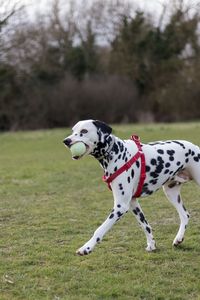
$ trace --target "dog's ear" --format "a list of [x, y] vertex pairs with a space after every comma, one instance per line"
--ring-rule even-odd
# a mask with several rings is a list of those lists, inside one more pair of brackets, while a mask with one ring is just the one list
[[95, 120], [94, 122], [93, 120], [93, 124], [98, 128], [96, 129], [100, 129], [103, 133], [110, 135], [112, 132], [112, 128], [108, 125], [105, 123], [101, 121]]

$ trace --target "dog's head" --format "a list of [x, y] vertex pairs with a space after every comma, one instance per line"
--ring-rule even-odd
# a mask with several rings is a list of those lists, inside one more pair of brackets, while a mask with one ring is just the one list
[[72, 129], [73, 133], [69, 136], [65, 138], [63, 142], [66, 146], [70, 148], [72, 145], [78, 142], [83, 142], [86, 147], [86, 151], [82, 156], [78, 156], [72, 158], [74, 159], [78, 159], [86, 155], [90, 154], [96, 157], [96, 158], [100, 157], [105, 154], [106, 151], [109, 146], [110, 141], [112, 140], [111, 136], [110, 136], [112, 132], [112, 128], [103, 122], [96, 120], [87, 120], [83, 121], [79, 121]]

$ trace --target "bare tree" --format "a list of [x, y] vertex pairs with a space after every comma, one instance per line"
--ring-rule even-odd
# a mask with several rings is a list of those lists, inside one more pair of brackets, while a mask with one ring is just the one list
[[13, 16], [20, 12], [23, 8], [24, 7], [21, 3], [20, 0], [19, 1], [17, 0], [14, 1], [10, 0], [0, 0], [0, 32], [2, 31], [5, 26], [9, 25], [9, 21], [11, 20]]
[[[1, 59], [6, 60], [5, 59], [7, 52], [11, 46], [10, 43], [10, 34], [11, 36], [14, 28], [15, 28], [16, 24], [16, 18], [14, 22], [14, 17], [16, 17], [22, 10], [24, 6], [22, 5], [20, 1], [4, 0], [0, 0], [0, 59], [3, 60]], [[12, 19], [13, 20], [13, 24], [11, 24]]]

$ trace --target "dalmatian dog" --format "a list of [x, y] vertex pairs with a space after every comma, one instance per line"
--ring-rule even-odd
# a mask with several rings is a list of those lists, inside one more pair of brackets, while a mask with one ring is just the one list
[[[166, 196], [176, 209], [180, 218], [180, 227], [172, 245], [177, 246], [183, 242], [185, 232], [190, 216], [184, 205], [180, 194], [180, 190], [183, 183], [193, 180], [200, 186], [200, 148], [190, 142], [181, 140], [171, 140], [167, 141], [159, 141], [140, 145], [145, 157], [145, 165], [146, 177], [141, 190], [141, 197], [147, 197], [162, 187]], [[84, 143], [87, 149], [83, 156], [73, 158], [80, 159], [86, 155], [90, 155], [97, 159], [104, 170], [105, 176], [109, 177], [133, 157], [138, 150], [136, 144], [131, 140], [122, 140], [112, 134], [112, 128], [103, 122], [96, 120], [85, 120], [77, 123], [72, 129], [73, 133], [62, 141], [69, 149], [73, 144], [80, 141]], [[119, 175], [110, 184], [112, 189], [114, 200], [114, 205], [113, 209], [101, 226], [97, 228], [90, 240], [85, 243], [76, 253], [79, 255], [86, 255], [92, 252], [95, 246], [102, 241], [103, 237], [122, 216], [130, 210], [133, 214], [146, 235], [147, 243], [146, 251], [151, 251], [155, 250], [156, 246], [151, 227], [146, 219], [139, 203], [134, 194], [137, 188], [140, 178], [141, 158], [139, 158], [130, 168]]]

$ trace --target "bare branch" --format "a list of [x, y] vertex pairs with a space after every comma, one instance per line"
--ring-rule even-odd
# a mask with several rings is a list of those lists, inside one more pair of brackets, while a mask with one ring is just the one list
[[8, 22], [11, 17], [13, 16], [18, 12], [24, 8], [24, 6], [19, 2], [21, 1], [17, 1], [14, 3], [10, 0], [0, 0], [0, 31], [2, 27], [2, 26], [7, 25]]
[[158, 23], [158, 28], [160, 28], [160, 30], [163, 26], [164, 18], [165, 18], [168, 7], [166, 3], [163, 3], [162, 6], [162, 10]]

